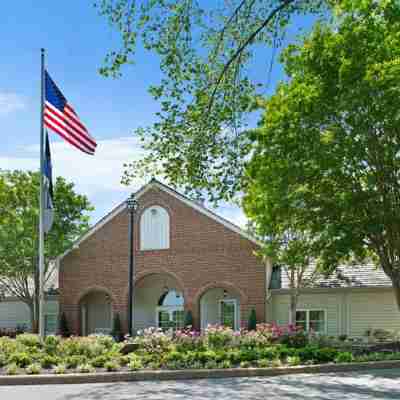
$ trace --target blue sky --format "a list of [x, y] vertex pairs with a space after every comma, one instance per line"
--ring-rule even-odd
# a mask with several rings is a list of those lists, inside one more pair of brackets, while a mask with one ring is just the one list
[[[136, 182], [130, 187], [121, 186], [120, 181], [124, 162], [140, 157], [142, 153], [133, 134], [135, 128], [152, 124], [158, 106], [147, 92], [148, 85], [159, 82], [160, 76], [157, 59], [149, 53], [139, 52], [136, 65], [125, 67], [123, 77], [116, 80], [100, 76], [98, 70], [107, 51], [118, 45], [117, 35], [95, 9], [91, 0], [72, 0], [64, 2], [24, 0], [3, 3], [0, 18], [0, 46], [1, 50], [0, 79], [0, 121], [3, 140], [0, 150], [0, 169], [38, 169], [39, 118], [40, 96], [40, 47], [46, 48], [48, 70], [100, 145], [94, 158], [79, 152], [59, 139], [55, 134], [51, 134], [53, 166], [53, 173], [67, 178], [76, 183], [77, 190], [88, 195], [96, 209], [92, 216], [93, 223], [139, 186], [142, 182]], [[246, 221], [238, 208], [222, 204], [219, 213], [237, 223], [242, 224]], [[253, 71], [262, 78], [268, 73], [268, 56]], [[279, 65], [275, 65], [272, 76], [271, 89], [284, 76]], [[295, 21], [292, 31], [296, 31], [300, 23], [308, 28], [312, 20], [308, 18]]]

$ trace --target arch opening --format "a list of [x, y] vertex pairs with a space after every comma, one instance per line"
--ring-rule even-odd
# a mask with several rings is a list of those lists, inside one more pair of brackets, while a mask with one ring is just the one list
[[229, 327], [235, 330], [239, 330], [241, 325], [240, 316], [240, 305], [241, 301], [239, 293], [230, 288], [228, 289], [221, 287], [214, 287], [205, 291], [200, 298], [200, 325], [202, 330], [206, 329], [208, 325], [220, 325]]
[[85, 336], [92, 334], [110, 334], [112, 330], [112, 300], [110, 296], [107, 292], [99, 290], [93, 290], [86, 294], [80, 301], [79, 306], [80, 310], [81, 334]]
[[134, 297], [133, 318], [135, 331], [139, 331], [151, 327], [156, 327], [164, 330], [171, 329], [179, 329], [183, 327], [184, 323], [184, 305], [185, 301], [182, 289], [174, 277], [167, 274], [152, 274], [144, 277], [137, 285], [134, 290]]

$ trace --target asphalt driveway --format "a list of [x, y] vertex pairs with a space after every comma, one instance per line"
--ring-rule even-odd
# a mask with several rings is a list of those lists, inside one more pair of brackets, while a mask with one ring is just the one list
[[304, 374], [281, 376], [266, 378], [242, 378], [183, 381], [143, 382], [100, 384], [74, 385], [22, 386], [17, 387], [7, 386], [0, 387], [0, 399], [15, 400], [110, 400], [146, 399], [151, 400], [202, 399], [218, 400], [253, 399], [282, 400], [298, 400], [313, 399], [336, 400], [357, 400], [400, 399], [400, 368], [390, 370], [372, 370], [368, 372], [338, 373], [311, 375]]

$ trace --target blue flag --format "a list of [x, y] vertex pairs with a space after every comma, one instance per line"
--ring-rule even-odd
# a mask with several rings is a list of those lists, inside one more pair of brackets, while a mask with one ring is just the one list
[[49, 232], [52, 226], [54, 218], [53, 201], [53, 192], [52, 171], [52, 167], [50, 149], [48, 134], [46, 131], [45, 153], [44, 162], [44, 216], [44, 232], [47, 233]]

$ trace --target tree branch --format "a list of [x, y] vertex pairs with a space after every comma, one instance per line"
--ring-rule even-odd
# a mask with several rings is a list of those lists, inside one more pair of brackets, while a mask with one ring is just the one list
[[224, 66], [217, 80], [212, 93], [208, 109], [210, 111], [211, 107], [212, 107], [217, 90], [224, 76], [230, 67], [233, 62], [237, 59], [244, 50], [257, 36], [271, 21], [278, 13], [287, 7], [292, 3], [297, 0], [285, 0], [280, 6], [276, 7], [256, 30], [251, 34], [249, 36], [245, 41], [236, 51], [233, 55]]

